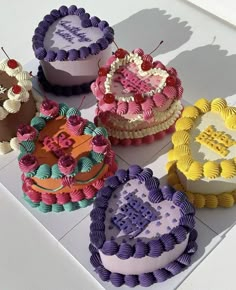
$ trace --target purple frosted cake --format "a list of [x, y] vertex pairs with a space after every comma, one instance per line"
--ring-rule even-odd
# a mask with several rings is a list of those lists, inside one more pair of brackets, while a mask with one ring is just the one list
[[147, 168], [143, 169], [137, 165], [133, 165], [127, 170], [119, 169], [115, 175], [108, 178], [105, 182], [106, 186], [99, 190], [91, 214], [90, 239], [91, 263], [100, 277], [104, 281], [109, 281], [115, 286], [119, 287], [124, 284], [130, 287], [134, 287], [137, 285], [147, 287], [157, 282], [162, 282], [171, 277], [177, 274], [190, 264], [192, 256], [197, 249], [196, 239], [198, 234], [194, 228], [195, 223], [194, 219], [195, 211], [193, 207], [188, 201], [183, 193], [175, 190], [169, 186], [160, 187], [158, 178], [154, 177], [152, 171]]
[[38, 75], [39, 80], [46, 91], [51, 92], [57, 95], [67, 95], [80, 94], [89, 91], [91, 82], [96, 78], [98, 69], [98, 63], [102, 66], [106, 63], [107, 58], [111, 56], [112, 52], [111, 44], [114, 38], [114, 32], [107, 22], [95, 16], [91, 17], [83, 8], [78, 8], [74, 5], [69, 7], [61, 6], [58, 10], [54, 9], [38, 24], [33, 37], [33, 47], [36, 58], [40, 60], [40, 65]]

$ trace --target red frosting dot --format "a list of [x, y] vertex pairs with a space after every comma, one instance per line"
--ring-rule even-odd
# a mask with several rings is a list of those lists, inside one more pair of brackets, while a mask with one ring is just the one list
[[168, 78], [167, 76], [166, 83], [168, 86], [174, 86], [176, 83], [176, 78], [172, 76], [169, 76]]
[[17, 61], [13, 59], [9, 59], [7, 63], [8, 67], [12, 69], [14, 69], [18, 67], [18, 65]]
[[152, 63], [148, 61], [144, 60], [141, 65], [141, 67], [143, 71], [147, 71], [151, 69], [152, 67]]
[[115, 55], [116, 57], [120, 59], [124, 58], [127, 54], [127, 51], [123, 50], [125, 49], [120, 48], [116, 50]]
[[103, 99], [105, 103], [110, 104], [114, 102], [115, 98], [113, 94], [109, 93], [108, 93], [104, 95]]
[[143, 94], [135, 94], [134, 97], [134, 101], [138, 104], [140, 104], [144, 102], [145, 100], [142, 95]]
[[106, 76], [109, 71], [109, 69], [104, 67], [100, 67], [98, 71], [98, 75], [101, 76]]
[[21, 86], [17, 85], [14, 85], [12, 88], [13, 93], [15, 94], [19, 94], [20, 93], [22, 89], [21, 90]]

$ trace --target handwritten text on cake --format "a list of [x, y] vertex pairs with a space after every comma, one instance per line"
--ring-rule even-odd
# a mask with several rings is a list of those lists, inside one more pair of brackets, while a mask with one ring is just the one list
[[69, 43], [74, 44], [76, 40], [79, 42], [91, 42], [92, 40], [88, 38], [84, 32], [81, 32], [82, 28], [77, 26], [73, 26], [71, 23], [71, 21], [65, 20], [61, 20], [58, 24], [64, 28], [62, 29], [57, 29], [55, 33], [55, 34], [59, 35], [64, 39], [69, 42]]

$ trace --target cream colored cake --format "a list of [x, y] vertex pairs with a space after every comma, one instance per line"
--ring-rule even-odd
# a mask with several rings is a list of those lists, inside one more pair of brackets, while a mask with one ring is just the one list
[[236, 195], [236, 107], [229, 107], [224, 99], [218, 98], [210, 102], [205, 99], [201, 99], [196, 102], [194, 106], [185, 107], [181, 118], [176, 123], [176, 131], [172, 137], [173, 148], [168, 154], [168, 162], [167, 167], [169, 180], [176, 188], [180, 188], [185, 191], [196, 207], [209, 207], [214, 208], [218, 206], [230, 207], [235, 203]]

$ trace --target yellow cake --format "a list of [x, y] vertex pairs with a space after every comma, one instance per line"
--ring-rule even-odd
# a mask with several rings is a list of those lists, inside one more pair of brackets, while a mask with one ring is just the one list
[[217, 98], [211, 101], [204, 99], [200, 99], [192, 106], [185, 107], [182, 116], [176, 123], [176, 131], [172, 136], [173, 149], [168, 152], [168, 161], [167, 166], [169, 182], [177, 189], [184, 190], [188, 196], [190, 200], [198, 208], [206, 207], [215, 208], [219, 206], [226, 207], [230, 207], [234, 205], [236, 198], [236, 107], [232, 107], [228, 106], [226, 100], [221, 98]]

